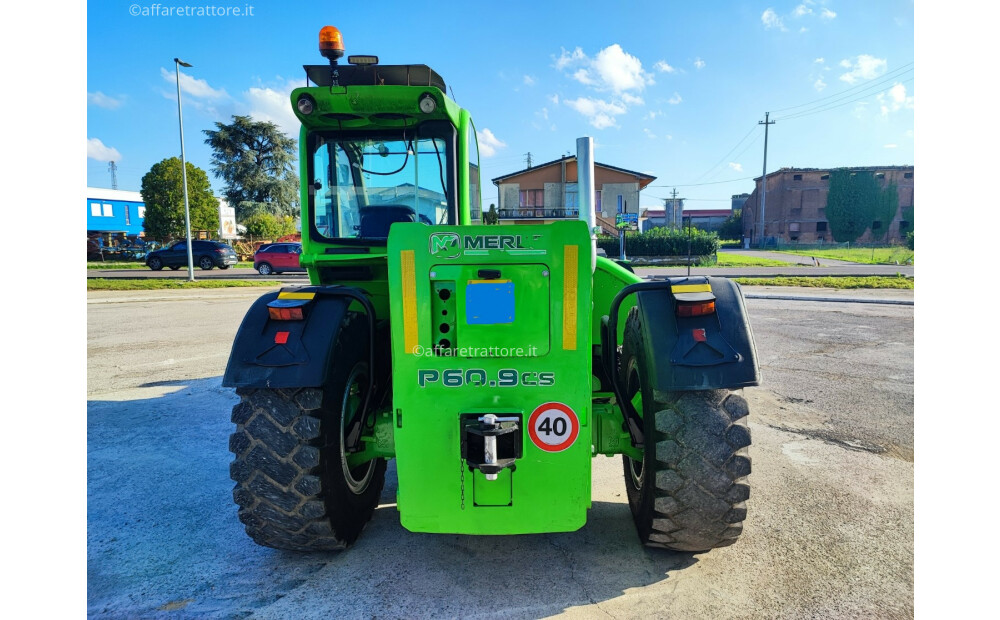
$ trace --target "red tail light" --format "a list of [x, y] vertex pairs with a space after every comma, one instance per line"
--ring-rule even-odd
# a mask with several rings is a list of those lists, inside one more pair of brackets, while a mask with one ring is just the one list
[[273, 320], [302, 320], [303, 316], [302, 307], [282, 308], [269, 307], [269, 317]]
[[676, 309], [677, 316], [682, 317], [686, 317], [701, 316], [715, 313], [715, 300], [711, 301], [699, 302], [677, 302]]

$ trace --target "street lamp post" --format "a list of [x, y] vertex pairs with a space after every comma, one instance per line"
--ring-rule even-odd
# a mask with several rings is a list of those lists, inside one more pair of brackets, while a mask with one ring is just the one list
[[193, 282], [195, 280], [193, 266], [193, 255], [191, 234], [189, 204], [186, 174], [186, 162], [184, 145], [183, 122], [182, 114], [181, 93], [179, 82], [179, 65], [188, 68], [193, 66], [183, 61], [178, 58], [174, 58], [177, 87], [178, 108], [180, 135], [182, 170], [183, 187], [185, 214], [185, 226], [188, 266], [188, 280]]

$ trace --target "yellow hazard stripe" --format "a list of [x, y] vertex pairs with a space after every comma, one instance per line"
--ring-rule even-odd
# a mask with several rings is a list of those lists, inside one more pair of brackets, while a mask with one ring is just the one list
[[299, 299], [312, 300], [315, 296], [315, 292], [279, 292], [278, 299]]
[[414, 250], [404, 250], [400, 252], [401, 260], [404, 339], [404, 352], [413, 353], [419, 342], [418, 333], [417, 307]]
[[494, 280], [468, 280], [466, 284], [500, 284], [509, 283], [512, 281], [508, 279], [503, 280], [498, 279]]
[[564, 249], [563, 309], [563, 341], [562, 346], [564, 350], [577, 350], [577, 343], [578, 267], [579, 245], [566, 245]]
[[711, 285], [707, 283], [703, 284], [673, 285], [671, 288], [672, 293], [684, 293], [707, 292], [711, 292]]

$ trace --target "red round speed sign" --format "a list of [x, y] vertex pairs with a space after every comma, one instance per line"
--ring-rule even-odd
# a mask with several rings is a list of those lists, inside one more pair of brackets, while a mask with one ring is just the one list
[[562, 403], [554, 402], [548, 402], [537, 407], [530, 416], [528, 422], [528, 434], [535, 446], [547, 452], [559, 452], [565, 450], [573, 444], [579, 434], [580, 424], [578, 417], [570, 407]]

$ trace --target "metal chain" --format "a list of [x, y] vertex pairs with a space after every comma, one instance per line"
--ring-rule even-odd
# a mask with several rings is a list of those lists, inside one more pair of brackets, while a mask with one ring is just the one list
[[465, 465], [464, 460], [460, 459], [460, 467], [461, 489], [461, 510], [464, 510], [465, 505], [464, 502], [464, 479]]

